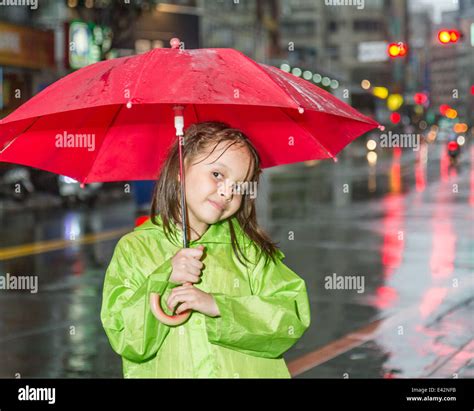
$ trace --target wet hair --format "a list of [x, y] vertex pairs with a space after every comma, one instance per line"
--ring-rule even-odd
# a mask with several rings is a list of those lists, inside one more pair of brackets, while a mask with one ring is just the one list
[[[204, 122], [194, 124], [187, 128], [183, 137], [184, 141], [182, 146], [183, 160], [187, 164], [214, 145], [207, 158], [221, 142], [227, 144], [223, 152], [235, 145], [247, 148], [251, 158], [251, 164], [244, 181], [258, 186], [259, 179], [262, 171], [260, 167], [260, 156], [246, 135], [239, 130], [235, 129], [224, 123], [218, 122]], [[181, 224], [180, 184], [178, 179], [179, 169], [179, 139], [177, 139], [170, 148], [155, 185], [150, 214], [151, 220], [155, 225], [159, 225], [156, 219], [157, 214], [161, 215], [165, 234], [168, 239], [171, 230], [170, 221]], [[234, 215], [244, 232], [258, 247], [260, 252], [265, 255], [265, 265], [270, 257], [274, 261], [278, 249], [276, 243], [272, 242], [270, 238], [264, 230], [260, 228], [257, 222], [255, 200], [248, 195], [243, 194], [241, 205]], [[246, 265], [240, 257], [249, 261], [241, 249], [230, 217], [227, 220], [231, 237], [232, 248], [236, 256], [241, 263]]]

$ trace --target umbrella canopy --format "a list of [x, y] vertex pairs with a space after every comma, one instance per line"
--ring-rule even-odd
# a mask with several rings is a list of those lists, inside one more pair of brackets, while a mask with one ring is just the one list
[[378, 124], [317, 86], [274, 67], [257, 63], [235, 49], [205, 49], [189, 50], [159, 48], [144, 54], [99, 62], [76, 71], [59, 80], [32, 98], [0, 122], [0, 160], [34, 167], [71, 177], [83, 183], [113, 181], [155, 179], [164, 160], [168, 148], [175, 138], [173, 107], [178, 104], [184, 107], [184, 126], [201, 121], [221, 121], [241, 130], [249, 137], [261, 156], [262, 168], [315, 159], [333, 158], [349, 143]]

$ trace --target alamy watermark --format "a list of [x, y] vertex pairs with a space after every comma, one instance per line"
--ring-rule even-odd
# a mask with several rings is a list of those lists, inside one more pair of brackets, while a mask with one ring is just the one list
[[55, 388], [35, 388], [27, 385], [18, 389], [18, 401], [46, 401], [50, 404], [55, 404]]
[[29, 9], [36, 10], [38, 7], [38, 0], [0, 0], [0, 6], [27, 6], [31, 8]]
[[255, 199], [257, 195], [257, 182], [239, 182], [233, 183], [227, 179], [223, 182], [218, 182], [218, 193], [220, 194], [228, 192], [230, 190], [232, 194], [243, 195], [249, 195], [250, 198]]
[[38, 276], [15, 276], [9, 275], [11, 274], [7, 272], [5, 276], [0, 276], [0, 290], [30, 290], [30, 293], [35, 294], [38, 290]]
[[403, 148], [412, 148], [414, 152], [420, 150], [420, 134], [399, 134], [390, 132], [381, 134], [380, 139], [380, 147], [385, 148], [392, 148], [396, 147]]
[[364, 293], [365, 289], [365, 277], [356, 275], [350, 276], [344, 276], [333, 273], [332, 276], [325, 276], [325, 289], [336, 290], [357, 290], [357, 293]]
[[56, 134], [56, 140], [55, 145], [59, 148], [87, 148], [88, 151], [95, 151], [95, 134], [70, 134], [65, 131], [61, 134]]
[[365, 7], [365, 1], [363, 0], [325, 0], [325, 5], [328, 6], [356, 6], [359, 11]]

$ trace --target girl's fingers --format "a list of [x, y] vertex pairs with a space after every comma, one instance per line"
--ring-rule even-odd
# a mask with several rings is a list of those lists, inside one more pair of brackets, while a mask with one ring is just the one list
[[180, 291], [174, 292], [175, 288], [172, 292], [167, 301], [167, 303], [170, 309], [174, 309], [177, 303], [185, 301], [186, 299], [190, 297], [189, 289], [191, 286], [188, 287]]
[[201, 257], [203, 253], [203, 249], [201, 248], [187, 248], [189, 249], [184, 249], [186, 250], [182, 253], [193, 258], [197, 258], [197, 259], [201, 258]]
[[168, 306], [170, 310], [174, 311], [174, 309], [178, 303], [182, 302], [182, 297], [180, 296], [175, 296], [175, 297], [170, 299], [168, 303]]
[[193, 258], [189, 260], [189, 266], [190, 266], [199, 270], [201, 270], [203, 266], [203, 263], [199, 260]]
[[177, 308], [176, 313], [179, 314], [184, 311], [191, 308], [189, 303], [184, 303], [182, 304]]
[[[190, 288], [194, 288], [193, 284], [191, 283], [187, 280], [185, 280], [185, 282], [181, 285], [177, 287], [173, 288], [170, 294], [170, 297], [174, 295], [183, 291], [189, 290]], [[189, 276], [190, 279], [193, 277]]]
[[[187, 281], [193, 283], [197, 283], [199, 281], [200, 277], [198, 275], [194, 275], [190, 274], [185, 276], [185, 281]], [[182, 285], [186, 287], [192, 286], [190, 285]]]
[[187, 267], [186, 271], [187, 273], [192, 275], [199, 276], [201, 273], [202, 272], [198, 269], [194, 267]]

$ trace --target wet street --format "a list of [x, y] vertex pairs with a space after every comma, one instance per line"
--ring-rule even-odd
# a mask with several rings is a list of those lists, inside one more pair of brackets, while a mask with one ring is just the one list
[[[312, 309], [312, 323], [305, 335], [285, 356], [291, 372], [296, 378], [384, 378], [425, 377], [474, 378], [474, 147], [464, 147], [459, 166], [451, 167], [442, 144], [432, 144], [417, 151], [393, 149], [380, 152], [376, 163], [369, 164], [365, 155], [347, 149], [337, 163], [325, 161], [279, 167], [265, 171], [258, 197], [259, 219], [286, 255], [285, 263], [306, 280]], [[99, 319], [103, 278], [115, 245], [121, 235], [133, 229], [134, 211], [132, 199], [120, 201], [103, 201], [92, 210], [85, 208], [66, 210], [58, 207], [40, 210], [5, 210], [1, 213], [0, 272], [2, 276], [38, 276], [38, 292], [10, 290], [0, 290], [0, 377], [121, 377], [121, 360], [111, 349]], [[350, 276], [357, 281], [345, 282]]]

